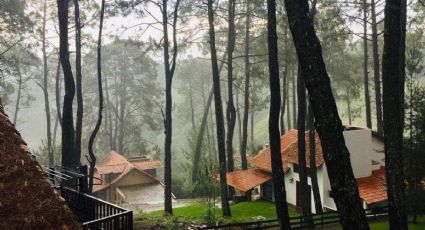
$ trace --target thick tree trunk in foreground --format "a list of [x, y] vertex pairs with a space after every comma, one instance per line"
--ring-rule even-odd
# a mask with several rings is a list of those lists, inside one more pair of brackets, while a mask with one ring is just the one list
[[250, 60], [249, 56], [250, 50], [250, 10], [251, 12], [250, 6], [250, 2], [246, 0], [246, 10], [245, 33], [245, 56], [244, 60], [245, 70], [244, 95], [244, 109], [242, 123], [242, 143], [240, 148], [241, 160], [241, 165], [243, 170], [248, 169], [247, 152], [248, 130], [248, 123], [250, 104], [249, 100], [250, 94]]
[[[226, 115], [227, 123], [227, 136], [226, 140], [227, 160], [227, 171], [230, 172], [234, 171], [233, 143], [233, 139], [235, 126], [236, 122], [236, 112], [234, 104], [233, 95], [233, 54], [235, 46], [235, 0], [229, 0], [228, 3], [229, 24], [228, 33], [228, 54], [227, 58], [228, 74], [228, 84], [227, 82], [228, 90], [228, 98]], [[229, 195], [231, 199], [234, 194], [234, 188], [229, 186]]]
[[94, 129], [89, 139], [88, 148], [89, 155], [90, 159], [88, 159], [90, 164], [89, 175], [89, 187], [88, 191], [92, 192], [93, 186], [93, 180], [94, 170], [96, 162], [96, 158], [93, 149], [94, 142], [97, 134], [100, 128], [102, 121], [103, 114], [102, 113], [104, 105], [103, 104], [103, 94], [102, 83], [101, 60], [101, 54], [102, 36], [103, 24], [105, 5], [105, 0], [102, 0], [101, 6], [100, 19], [99, 31], [98, 35], [97, 54], [97, 70], [99, 97], [98, 119]]
[[383, 123], [385, 143], [385, 158], [387, 182], [387, 186], [389, 210], [389, 217], [390, 229], [395, 230], [399, 230], [408, 229], [406, 208], [405, 204], [406, 200], [403, 167], [403, 139], [404, 117], [404, 80], [405, 75], [404, 64], [405, 40], [406, 0], [387, 0], [385, 8], [384, 35], [384, 46], [382, 62], [383, 86]]
[[268, 21], [267, 25], [268, 31], [268, 42], [269, 64], [269, 69], [270, 91], [271, 95], [270, 99], [269, 122], [269, 137], [271, 153], [272, 171], [274, 193], [276, 210], [280, 226], [280, 229], [291, 229], [290, 225], [288, 209], [286, 201], [286, 194], [284, 180], [284, 174], [282, 166], [279, 124], [279, 115], [281, 103], [280, 90], [280, 81], [279, 77], [278, 56], [277, 37], [276, 24], [276, 0], [267, 0], [268, 16]]
[[176, 65], [177, 53], [177, 32], [176, 28], [177, 24], [178, 9], [180, 1], [181, 0], [177, 0], [174, 7], [172, 29], [173, 46], [172, 51], [172, 58], [170, 61], [169, 49], [170, 43], [169, 45], [168, 24], [168, 15], [167, 4], [168, 0], [162, 0], [162, 21], [164, 41], [163, 47], [164, 55], [164, 61], [166, 89], [165, 92], [166, 96], [165, 117], [164, 124], [165, 128], [164, 157], [164, 181], [165, 185], [164, 194], [164, 213], [168, 215], [173, 215], [172, 204], [172, 192], [171, 190], [172, 184], [171, 175], [172, 177], [171, 168], [171, 155], [172, 133], [172, 81]]
[[75, 31], [75, 37], [76, 57], [75, 55], [76, 61], [76, 89], [77, 109], [76, 116], [75, 139], [75, 154], [79, 161], [81, 160], [81, 142], [82, 136], [83, 114], [83, 101], [82, 88], [81, 53], [81, 28], [80, 19], [79, 0], [73, 0], [74, 4], [74, 9]]
[[68, 1], [57, 0], [58, 9], [60, 41], [60, 56], [64, 77], [65, 92], [64, 97], [62, 117], [62, 166], [72, 170], [76, 170], [79, 165], [80, 161], [75, 154], [75, 141], [73, 117], [73, 101], [75, 94], [75, 84], [71, 67], [69, 58], [68, 35]]
[[368, 44], [367, 39], [368, 41], [367, 27], [368, 23], [367, 18], [367, 1], [363, 0], [363, 44], [364, 52], [363, 63], [364, 85], [365, 108], [367, 127], [371, 129], [372, 129], [371, 111], [370, 102], [369, 83], [368, 62]]
[[311, 203], [306, 201], [309, 201], [310, 191], [308, 184], [308, 179], [306, 161], [306, 147], [305, 134], [306, 126], [305, 128], [306, 114], [306, 91], [304, 82], [304, 78], [300, 66], [298, 69], [297, 94], [298, 98], [298, 115], [297, 119], [298, 123], [298, 158], [299, 172], [301, 195], [301, 201], [302, 214], [309, 226], [312, 226], [311, 207]]
[[369, 229], [369, 228], [359, 195], [357, 186], [352, 169], [348, 150], [345, 144], [342, 125], [331, 89], [330, 82], [323, 59], [321, 46], [318, 38], [317, 38], [312, 20], [309, 15], [309, 8], [307, 0], [285, 0], [285, 4], [287, 12], [289, 23], [298, 57], [302, 70], [312, 107], [316, 120], [316, 127], [320, 137], [329, 176], [331, 187], [339, 214], [341, 223], [345, 230]]
[[220, 85], [220, 81], [219, 70], [217, 60], [217, 56], [215, 44], [214, 14], [213, 9], [213, 4], [214, 0], [208, 0], [208, 10], [209, 32], [210, 44], [211, 58], [213, 77], [214, 96], [215, 106], [216, 119], [217, 131], [217, 138], [219, 161], [219, 167], [221, 195], [221, 199], [222, 211], [223, 216], [231, 216], [231, 214], [228, 197], [228, 189], [226, 177], [226, 160], [225, 135], [225, 131], [223, 113], [221, 94]]
[[372, 31], [373, 60], [374, 70], [374, 78], [375, 96], [376, 112], [377, 126], [377, 130], [378, 134], [382, 136], [383, 135], [382, 120], [382, 100], [381, 91], [380, 68], [379, 51], [378, 42], [378, 34], [376, 16], [376, 7], [375, 0], [371, 0], [371, 13], [372, 25], [371, 23]]
[[315, 134], [314, 121], [314, 115], [310, 104], [309, 102], [308, 111], [308, 121], [309, 135], [310, 163], [310, 172], [312, 188], [314, 200], [315, 205], [316, 213], [322, 213], [323, 211], [321, 198], [319, 188], [317, 175], [317, 171], [315, 157], [316, 151], [315, 138], [316, 132]]

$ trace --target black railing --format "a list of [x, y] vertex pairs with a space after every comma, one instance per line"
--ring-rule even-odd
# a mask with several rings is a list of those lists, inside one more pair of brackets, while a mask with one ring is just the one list
[[[51, 179], [56, 188], [60, 190], [61, 195], [66, 201], [69, 207], [79, 219], [85, 229], [96, 230], [133, 230], [133, 212], [85, 193], [87, 190], [87, 175], [75, 172], [61, 168], [62, 169], [43, 167], [46, 173]], [[83, 169], [82, 171], [88, 171]]]
[[97, 198], [74, 190], [66, 187], [61, 187], [61, 194], [67, 202], [72, 211], [76, 214], [83, 226], [88, 229], [95, 230], [99, 229], [106, 230], [121, 229], [126, 230], [133, 230], [133, 215], [132, 211], [122, 208], [118, 206]]
[[[312, 228], [311, 224], [313, 223], [314, 227], [323, 227], [328, 225], [340, 223], [339, 216], [337, 211], [331, 211], [312, 215], [312, 222], [307, 220], [304, 216], [300, 216], [290, 217], [290, 223], [292, 229], [310, 229]], [[250, 229], [269, 229], [279, 227], [278, 220], [274, 219], [272, 220], [268, 220], [251, 222], [237, 223], [227, 224], [214, 226], [202, 227], [198, 229], [201, 229]], [[384, 206], [385, 207], [377, 207], [373, 208], [365, 209], [366, 215], [368, 219], [373, 219], [388, 216], [388, 207]]]

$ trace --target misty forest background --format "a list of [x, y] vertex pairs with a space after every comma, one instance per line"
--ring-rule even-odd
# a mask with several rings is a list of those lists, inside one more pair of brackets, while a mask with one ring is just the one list
[[[144, 155], [163, 160], [164, 152], [165, 77], [163, 54], [164, 45], [160, 4], [155, 1], [117, 1], [106, 1], [102, 51], [102, 66], [104, 103], [103, 122], [94, 145], [94, 152], [98, 160], [112, 149], [126, 156], [140, 156]], [[56, 2], [49, 0], [37, 1], [33, 0], [19, 1], [0, 0], [1, 9], [0, 56], [0, 98], [7, 112], [41, 164], [49, 165], [49, 149], [51, 145], [55, 165], [61, 165], [61, 120], [64, 90], [63, 75], [59, 60], [59, 33]], [[331, 82], [332, 89], [343, 124], [368, 126], [382, 135], [382, 74], [381, 69], [382, 59], [385, 0], [362, 1], [358, 0], [314, 0], [315, 11], [314, 24], [323, 48], [323, 56]], [[193, 162], [199, 163], [200, 172], [218, 169], [215, 108], [209, 99], [212, 86], [212, 76], [208, 30], [207, 5], [201, 1], [184, 0], [179, 3], [175, 43], [170, 29], [170, 47], [177, 46], [172, 91], [172, 109], [173, 123], [172, 146], [172, 176], [173, 186], [172, 191], [178, 198], [195, 197], [203, 195], [192, 181]], [[239, 1], [235, 1], [233, 69], [233, 97], [235, 112], [235, 126], [233, 140], [233, 152], [236, 159], [241, 159], [240, 151], [245, 147], [247, 156], [253, 156], [268, 143], [269, 100], [270, 96], [267, 42], [267, 8], [264, 1]], [[85, 164], [89, 137], [97, 120], [98, 104], [96, 49], [100, 7], [100, 0], [80, 1], [81, 43], [81, 67], [83, 104], [81, 161]], [[414, 135], [413, 126], [423, 99], [424, 52], [425, 6], [423, 1], [408, 1], [406, 43], [406, 128], [405, 137]], [[289, 28], [283, 1], [277, 1], [277, 25], [282, 103], [281, 132], [297, 127], [297, 89], [298, 61]], [[217, 55], [220, 69], [222, 100], [225, 115], [229, 100], [228, 85], [228, 27], [229, 15], [227, 1], [215, 1], [214, 8]], [[70, 61], [72, 70], [76, 72], [76, 53], [74, 4], [70, 0], [69, 11], [69, 29]], [[197, 146], [203, 118], [206, 122], [201, 146]], [[241, 160], [235, 160], [235, 168], [242, 168]], [[174, 14], [170, 14], [169, 25], [173, 25]], [[204, 113], [211, 103], [211, 108], [204, 119]], [[75, 115], [78, 101], [74, 100]], [[195, 162], [196, 151], [200, 154]]]

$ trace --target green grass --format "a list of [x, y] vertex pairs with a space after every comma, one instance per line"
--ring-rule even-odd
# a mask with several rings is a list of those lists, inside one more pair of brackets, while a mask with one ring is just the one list
[[[173, 209], [174, 217], [163, 217], [163, 210], [146, 213], [138, 213], [135, 218], [135, 229], [141, 229], [156, 225], [165, 226], [169, 226], [171, 222], [176, 222], [189, 223], [187, 222], [205, 223], [208, 209], [206, 204], [197, 203], [199, 204], [190, 205], [183, 207], [175, 208]], [[276, 219], [276, 216], [274, 203], [266, 201], [252, 201], [248, 202], [242, 202], [231, 206], [232, 217], [228, 218], [222, 218], [221, 209], [217, 208], [214, 209], [216, 220], [224, 223], [239, 222], [245, 222], [254, 221], [257, 219]], [[300, 215], [294, 209], [289, 208], [290, 216], [295, 216]]]

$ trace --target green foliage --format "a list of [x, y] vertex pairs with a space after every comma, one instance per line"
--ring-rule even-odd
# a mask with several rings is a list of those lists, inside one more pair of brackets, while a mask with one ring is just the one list
[[[150, 47], [144, 43], [131, 40], [117, 40], [103, 47], [102, 56], [102, 72], [104, 79], [104, 90], [105, 100], [104, 121], [96, 142], [97, 152], [102, 152], [109, 151], [112, 145], [121, 154], [143, 155], [152, 153], [157, 155], [158, 149], [155, 143], [150, 140], [157, 135], [162, 126], [161, 122], [162, 92], [157, 81], [157, 64], [150, 56]], [[97, 115], [97, 87], [95, 67], [96, 61], [96, 51], [92, 50], [84, 59], [83, 75], [85, 76], [84, 88], [85, 98], [85, 116], [84, 127], [85, 133], [89, 133], [93, 129], [93, 125]], [[112, 134], [112, 144], [110, 137]]]

